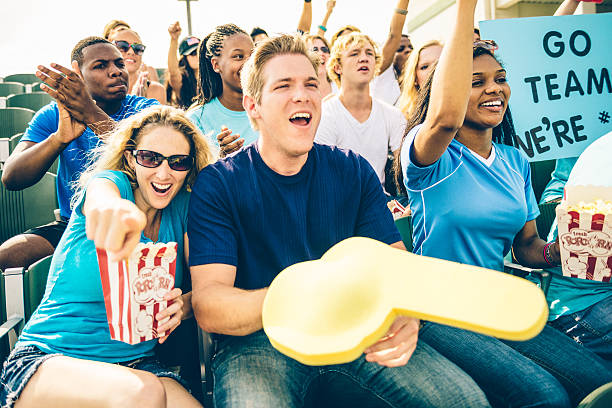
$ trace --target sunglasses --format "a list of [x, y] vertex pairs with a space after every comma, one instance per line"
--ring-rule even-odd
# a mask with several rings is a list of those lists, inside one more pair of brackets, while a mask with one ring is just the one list
[[478, 41], [474, 41], [473, 46], [474, 49], [481, 48], [492, 52], [492, 53], [499, 48], [495, 41], [493, 40], [476, 40]]
[[190, 53], [186, 55], [192, 56], [196, 56], [197, 54], [197, 47], [196, 49], [191, 52], [192, 53]]
[[132, 154], [135, 158], [138, 164], [144, 167], [151, 168], [155, 168], [160, 166], [164, 160], [167, 160], [169, 166], [172, 170], [179, 171], [187, 171], [191, 169], [194, 161], [192, 155], [174, 155], [166, 157], [159, 153], [147, 150], [132, 150]]
[[130, 47], [131, 47], [136, 55], [142, 55], [144, 52], [146, 47], [142, 44], [136, 43], [130, 44], [129, 42], [121, 40], [118, 40], [113, 42], [116, 47], [121, 51], [126, 53], [128, 52]]
[[330, 49], [326, 46], [318, 47], [314, 46], [312, 49], [313, 52], [316, 52], [320, 51], [324, 53], [329, 54], [330, 53]]

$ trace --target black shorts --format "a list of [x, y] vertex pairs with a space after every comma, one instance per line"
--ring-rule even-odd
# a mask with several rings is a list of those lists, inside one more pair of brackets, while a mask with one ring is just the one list
[[66, 229], [68, 224], [68, 220], [61, 219], [63, 220], [53, 222], [48, 224], [32, 228], [24, 232], [24, 234], [31, 234], [40, 236], [49, 241], [54, 248], [56, 248], [63, 234]]

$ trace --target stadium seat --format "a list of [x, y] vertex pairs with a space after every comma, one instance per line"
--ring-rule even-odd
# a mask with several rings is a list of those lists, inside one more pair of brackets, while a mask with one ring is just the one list
[[406, 248], [409, 252], [413, 252], [412, 228], [412, 216], [405, 216], [395, 220], [395, 225], [399, 232], [402, 238], [402, 240]]
[[539, 202], [543, 191], [548, 183], [551, 179], [551, 175], [554, 170], [555, 166], [555, 160], [545, 160], [547, 161], [532, 162], [530, 163], [531, 169], [531, 176], [532, 186], [537, 202]]
[[[30, 228], [55, 221], [54, 209], [58, 208], [57, 202], [56, 185], [56, 175], [48, 172], [36, 184], [23, 190], [17, 191], [11, 191], [6, 189], [2, 183], [0, 183], [0, 243], [15, 235], [22, 233]], [[2, 173], [0, 170], [0, 177]]]
[[3, 324], [0, 329], [0, 361], [4, 361], [8, 355], [24, 325], [38, 306], [44, 294], [48, 274], [51, 262], [52, 254], [32, 264], [28, 269], [20, 268], [9, 268], [2, 273], [0, 288], [2, 292], [0, 297], [4, 314], [0, 316]]
[[612, 383], [608, 383], [598, 388], [592, 392], [579, 404], [577, 408], [608, 408], [612, 407]]
[[18, 133], [24, 132], [35, 113], [33, 110], [22, 108], [5, 108], [0, 110], [0, 138], [9, 138]]
[[10, 139], [8, 138], [0, 138], [0, 168], [1, 170], [4, 163], [9, 156], [11, 151], [10, 144]]
[[9, 140], [9, 147], [11, 154], [19, 142], [24, 133], [23, 132], [13, 135]]
[[25, 91], [25, 87], [23, 84], [15, 82], [2, 82], [4, 83], [0, 83], [0, 97], [5, 97], [11, 95], [24, 93]]
[[555, 209], [560, 202], [547, 202], [549, 203], [540, 204], [539, 206], [540, 214], [536, 220], [537, 229], [539, 234], [542, 239], [546, 240], [552, 225], [556, 217]]
[[4, 78], [4, 82], [17, 82], [25, 85], [26, 84], [30, 84], [39, 83], [42, 81], [34, 74], [30, 73], [26, 73], [24, 74], [15, 74], [9, 75]]
[[34, 92], [30, 93], [20, 94], [14, 95], [7, 98], [7, 107], [18, 107], [30, 109], [34, 111], [37, 111], [54, 100], [48, 93], [42, 92]]

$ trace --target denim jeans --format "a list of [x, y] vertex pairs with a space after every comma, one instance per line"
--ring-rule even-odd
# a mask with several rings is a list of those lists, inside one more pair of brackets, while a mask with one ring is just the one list
[[[350, 363], [325, 366], [306, 366], [282, 354], [273, 348], [263, 332], [259, 331], [248, 336], [220, 339], [212, 364], [214, 379], [214, 407], [303, 407], [310, 392], [319, 386], [323, 377], [328, 384], [336, 377], [344, 377], [351, 388], [359, 389], [368, 395], [369, 400], [378, 402], [378, 406], [395, 407], [488, 407], [488, 400], [470, 377], [426, 344], [420, 341], [408, 364], [402, 367], [386, 368], [374, 363], [366, 362], [363, 356]], [[358, 402], [352, 406], [364, 406]], [[342, 392], [351, 393], [350, 388]]]
[[494, 407], [565, 407], [574, 406], [592, 390], [612, 380], [597, 356], [579, 347], [554, 329], [547, 327], [536, 338], [523, 342], [504, 342], [494, 338], [455, 328], [427, 322], [419, 334], [421, 338], [471, 376], [483, 390]]
[[581, 311], [566, 315], [561, 316], [553, 321], [549, 322], [549, 325], [566, 334], [579, 344], [592, 351], [604, 360], [609, 370], [612, 371], [612, 295], [605, 299]]

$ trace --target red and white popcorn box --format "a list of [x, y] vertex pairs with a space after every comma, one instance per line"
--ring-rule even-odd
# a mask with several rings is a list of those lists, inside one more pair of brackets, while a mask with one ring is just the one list
[[556, 209], [561, 260], [563, 275], [569, 277], [604, 282], [610, 282], [612, 275], [612, 188], [596, 186], [565, 186], [564, 199]]
[[168, 243], [139, 243], [128, 259], [120, 262], [110, 261], [105, 250], [97, 249], [97, 253], [108, 323], [111, 339], [133, 344], [165, 336], [167, 332], [158, 332], [156, 328], [170, 318], [158, 322], [155, 318], [156, 314], [171, 305], [172, 301], [164, 301], [164, 296], [174, 288], [177, 251], [177, 242]]

